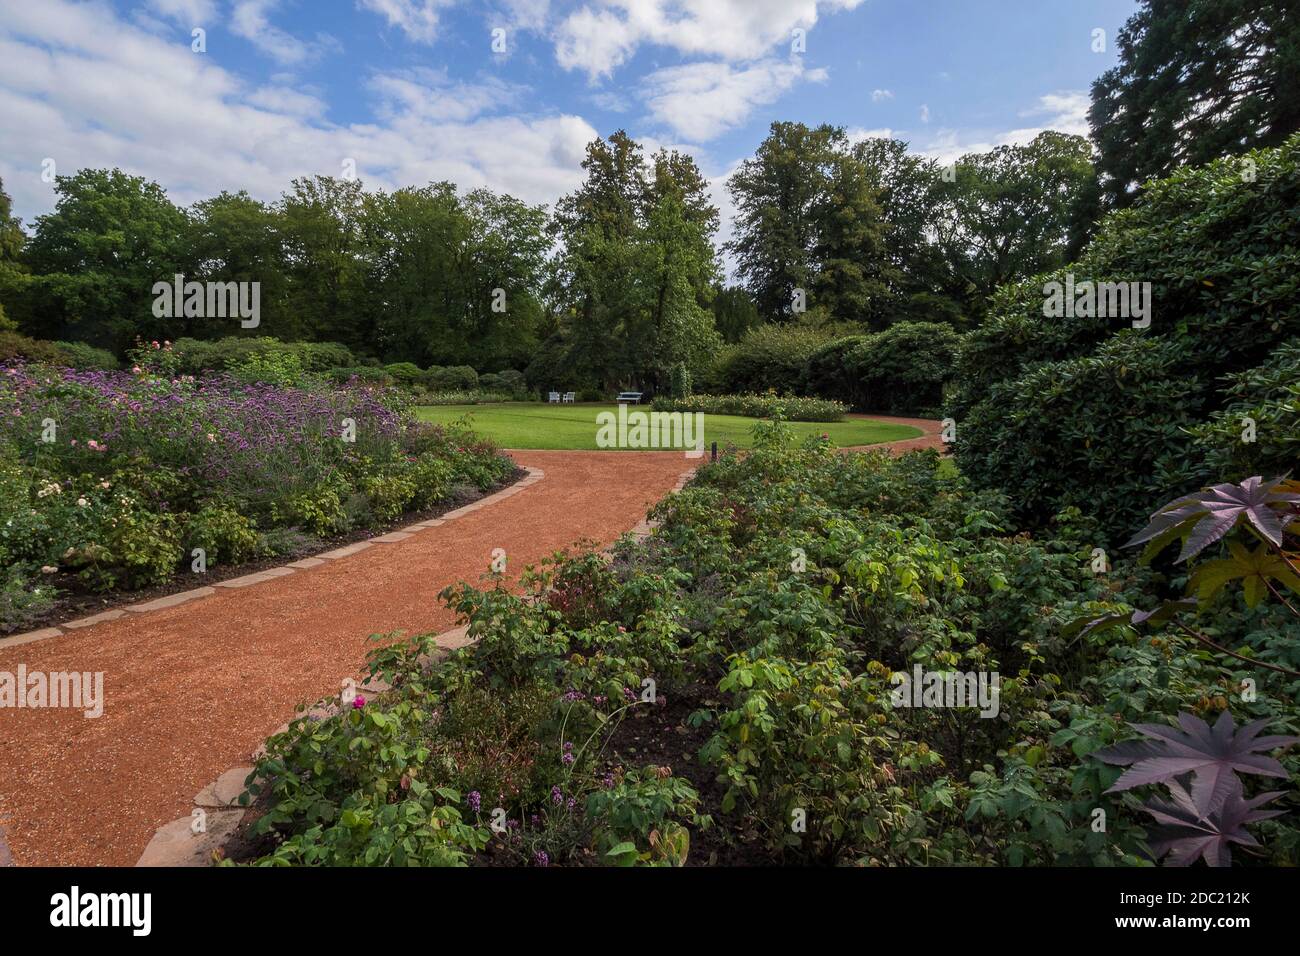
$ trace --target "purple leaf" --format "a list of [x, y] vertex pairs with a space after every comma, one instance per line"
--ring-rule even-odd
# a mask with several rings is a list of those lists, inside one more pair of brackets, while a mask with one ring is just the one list
[[1275, 546], [1282, 545], [1283, 526], [1291, 518], [1286, 509], [1300, 501], [1300, 494], [1275, 490], [1285, 479], [1279, 478], [1266, 481], [1255, 475], [1239, 484], [1223, 483], [1172, 502], [1153, 514], [1147, 527], [1128, 542], [1126, 547], [1157, 540], [1167, 535], [1183, 538], [1183, 545], [1177, 561], [1186, 561], [1222, 538], [1243, 520], [1254, 527], [1260, 535]]
[[1286, 778], [1287, 773], [1279, 762], [1263, 753], [1298, 742], [1300, 738], [1281, 736], [1257, 737], [1268, 720], [1258, 720], [1237, 729], [1229, 712], [1224, 710], [1212, 728], [1197, 716], [1184, 713], [1178, 716], [1180, 727], [1157, 724], [1130, 724], [1133, 728], [1149, 739], [1145, 741], [1127, 741], [1097, 752], [1094, 756], [1107, 763], [1129, 767], [1106, 792], [1117, 792], [1148, 784], [1167, 783], [1187, 773], [1194, 774], [1190, 797], [1198, 815], [1203, 818], [1221, 808], [1232, 787], [1228, 778], [1235, 780], [1235, 773], [1249, 773]]

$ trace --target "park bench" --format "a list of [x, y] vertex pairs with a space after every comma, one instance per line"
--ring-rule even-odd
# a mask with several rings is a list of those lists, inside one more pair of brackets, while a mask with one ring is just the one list
[[553, 391], [548, 393], [548, 403], [559, 403], [561, 400], [561, 395], [559, 392]]
[[565, 392], [562, 398], [562, 403], [574, 403], [576, 399], [576, 393], [571, 391]]
[[624, 391], [619, 394], [616, 401], [620, 404], [626, 403], [639, 404], [643, 393], [630, 391]]

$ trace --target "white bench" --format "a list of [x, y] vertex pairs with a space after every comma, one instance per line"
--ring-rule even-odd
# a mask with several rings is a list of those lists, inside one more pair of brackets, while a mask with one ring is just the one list
[[562, 401], [564, 403], [574, 403], [576, 396], [575, 392], [570, 391], [563, 394]]
[[639, 404], [643, 393], [639, 392], [626, 391], [620, 393], [617, 398], [617, 402], [620, 404], [628, 403]]
[[559, 403], [561, 400], [561, 393], [553, 391], [548, 393], [548, 403]]

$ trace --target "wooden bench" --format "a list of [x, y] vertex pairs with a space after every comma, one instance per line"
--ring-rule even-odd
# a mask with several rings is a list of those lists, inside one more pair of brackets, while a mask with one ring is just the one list
[[620, 393], [617, 398], [617, 402], [620, 404], [628, 403], [639, 404], [643, 394], [644, 393], [638, 392], [625, 391]]

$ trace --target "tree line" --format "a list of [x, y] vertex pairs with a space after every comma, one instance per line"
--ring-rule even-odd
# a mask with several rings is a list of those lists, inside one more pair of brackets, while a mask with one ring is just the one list
[[255, 332], [289, 340], [338, 343], [381, 362], [528, 370], [530, 380], [571, 387], [658, 387], [704, 373], [719, 348], [768, 323], [796, 324], [848, 334], [879, 331], [903, 321], [943, 322], [959, 330], [979, 325], [998, 286], [1057, 268], [1080, 255], [1103, 211], [1133, 203], [1142, 181], [1208, 157], [1279, 142], [1300, 127], [1300, 111], [1284, 91], [1300, 74], [1300, 17], [1282, 0], [1146, 0], [1119, 37], [1120, 63], [1093, 84], [1092, 139], [1055, 132], [940, 164], [895, 139], [854, 139], [844, 128], [779, 121], [726, 183], [736, 210], [731, 240], [718, 246], [719, 216], [706, 179], [690, 155], [665, 149], [651, 156], [622, 130], [588, 144], [580, 186], [550, 209], [482, 188], [463, 193], [448, 181], [391, 191], [365, 190], [359, 180], [321, 176], [298, 179], [273, 203], [228, 191], [181, 209], [157, 183], [118, 170], [88, 169], [56, 178], [56, 208], [23, 231], [0, 184], [0, 328], [47, 340], [82, 341], [122, 354], [136, 339], [217, 338], [236, 331], [221, 320], [153, 315], [151, 288], [177, 274], [200, 280], [260, 283], [261, 320]]

